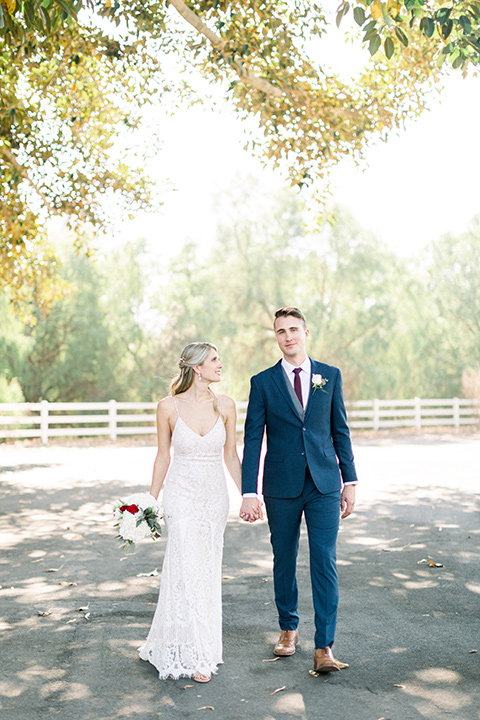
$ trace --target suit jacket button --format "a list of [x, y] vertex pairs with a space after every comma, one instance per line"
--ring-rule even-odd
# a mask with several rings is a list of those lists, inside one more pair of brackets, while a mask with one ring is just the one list
[[305, 431], [306, 431], [306, 427], [302, 427], [302, 430]]
[[305, 452], [302, 452], [301, 455], [304, 456], [305, 454]]

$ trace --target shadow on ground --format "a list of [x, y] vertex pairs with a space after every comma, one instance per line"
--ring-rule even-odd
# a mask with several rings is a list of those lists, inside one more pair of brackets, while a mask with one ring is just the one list
[[[0, 671], [0, 709], [2, 720], [33, 720], [56, 717], [66, 720], [94, 720], [215, 717], [225, 720], [270, 720], [328, 718], [332, 720], [402, 720], [450, 718], [461, 720], [480, 718], [478, 611], [480, 596], [480, 565], [478, 495], [452, 488], [404, 486], [401, 496], [392, 490], [371, 493], [356, 514], [342, 524], [338, 552], [341, 583], [341, 600], [336, 648], [336, 656], [350, 664], [349, 670], [317, 678], [309, 676], [314, 648], [306, 539], [303, 532], [299, 560], [301, 604], [300, 644], [295, 656], [274, 661], [271, 648], [278, 634], [273, 600], [269, 538], [266, 524], [247, 525], [232, 517], [226, 531], [224, 565], [224, 663], [210, 685], [197, 685], [187, 679], [160, 682], [153, 666], [139, 660], [136, 650], [147, 634], [158, 593], [160, 573], [166, 539], [139, 545], [135, 555], [124, 557], [111, 525], [112, 501], [139, 489], [124, 482], [68, 483], [61, 487], [32, 487], [1, 481], [0, 537], [4, 548], [1, 557], [0, 623], [3, 660]], [[428, 566], [429, 559], [443, 567]]]

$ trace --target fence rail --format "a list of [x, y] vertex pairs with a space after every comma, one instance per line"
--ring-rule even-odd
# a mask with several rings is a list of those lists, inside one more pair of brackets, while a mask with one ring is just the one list
[[[45, 401], [37, 403], [12, 403], [0, 404], [0, 439], [16, 439], [39, 438], [46, 445], [51, 437], [108, 436], [112, 441], [123, 435], [155, 434], [155, 402], [135, 403], [111, 400], [107, 402], [77, 403], [52, 403]], [[456, 428], [466, 425], [476, 425], [480, 423], [480, 405], [478, 401], [460, 398], [440, 399], [426, 399], [415, 398], [403, 400], [386, 400], [358, 401], [347, 404], [349, 427], [375, 430], [411, 427], [417, 429], [434, 426], [451, 426]], [[238, 414], [237, 432], [242, 432], [246, 413], [247, 402], [237, 402]]]

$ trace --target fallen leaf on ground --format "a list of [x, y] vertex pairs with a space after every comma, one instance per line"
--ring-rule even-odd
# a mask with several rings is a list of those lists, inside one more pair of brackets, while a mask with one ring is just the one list
[[76, 611], [79, 612], [83, 612], [87, 610], [88, 610], [89, 606], [88, 604], [87, 606], [83, 607], [76, 608]]
[[45, 572], [49, 573], [50, 572], [58, 572], [62, 567], [63, 569], [63, 565], [57, 568], [50, 568], [45, 570]]
[[401, 684], [394, 684], [394, 687], [399, 687], [397, 688], [405, 689], [406, 686]]
[[75, 623], [77, 621], [75, 617], [74, 619], [72, 619], [66, 622], [68, 623], [65, 624]]
[[214, 710], [214, 706], [208, 705], [207, 706], [203, 706], [196, 709], [198, 710], [202, 710], [207, 709]]
[[276, 658], [263, 659], [262, 662], [275, 662], [281, 658], [278, 657], [274, 657]]
[[182, 688], [185, 689], [194, 687], [194, 685], [186, 685]]
[[46, 611], [38, 610], [37, 609], [37, 613], [38, 615], [43, 617], [48, 616], [51, 614], [51, 610]]
[[78, 584], [75, 582], [60, 581], [59, 584], [59, 585], [66, 586], [75, 586]]
[[286, 686], [281, 686], [283, 687], [278, 688], [271, 693], [269, 694], [272, 695], [273, 695], [286, 689]]
[[417, 564], [425, 564], [431, 567], [443, 567], [443, 564], [434, 562], [432, 560], [426, 559], [425, 558], [417, 562]]
[[264, 578], [266, 577], [262, 578], [262, 581], [265, 582], [269, 582], [269, 578]]
[[87, 621], [90, 617], [90, 613], [89, 612], [85, 614], [84, 617]]
[[135, 576], [137, 577], [153, 577], [159, 575], [158, 570], [157, 568], [152, 571], [147, 573], [140, 573]]
[[313, 670], [309, 670], [309, 674], [314, 677], [319, 677], [320, 675], [321, 674]]
[[477, 653], [477, 650], [476, 649], [472, 649], [471, 651], [470, 649], [470, 654]]
[[228, 580], [235, 579], [236, 576], [223, 575], [222, 578], [224, 580]]

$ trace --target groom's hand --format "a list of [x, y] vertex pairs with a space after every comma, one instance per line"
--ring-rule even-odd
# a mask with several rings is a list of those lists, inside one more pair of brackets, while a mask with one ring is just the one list
[[353, 511], [355, 506], [355, 485], [345, 485], [342, 492], [341, 499], [341, 518], [344, 519], [350, 515]]
[[243, 498], [242, 504], [240, 508], [239, 514], [242, 519], [248, 522], [254, 522], [259, 519], [263, 520], [262, 503], [258, 498], [253, 497], [249, 498]]

